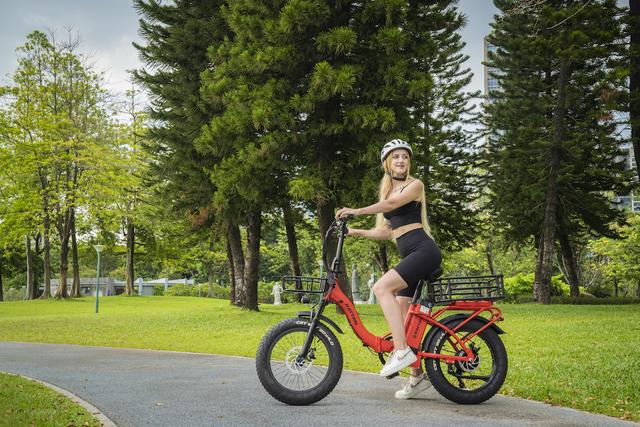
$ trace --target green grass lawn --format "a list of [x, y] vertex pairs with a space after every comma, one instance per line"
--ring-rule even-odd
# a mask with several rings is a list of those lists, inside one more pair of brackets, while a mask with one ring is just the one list
[[[505, 319], [500, 325], [508, 334], [502, 335], [509, 354], [509, 372], [501, 393], [604, 414], [640, 422], [640, 307], [636, 305], [617, 306], [521, 305], [501, 304]], [[227, 301], [192, 297], [111, 297], [100, 300], [100, 315], [94, 314], [94, 299], [86, 298], [67, 301], [32, 301], [0, 303], [0, 340], [143, 348], [237, 355], [253, 357], [260, 339], [270, 326], [305, 309], [305, 305], [260, 305], [260, 312], [250, 312], [231, 307]], [[336, 315], [332, 306], [327, 312], [347, 334], [339, 336], [344, 352], [346, 369], [375, 372], [380, 369], [378, 358], [362, 347], [343, 317]], [[379, 306], [358, 306], [363, 321], [372, 332], [381, 334], [387, 330]]]
[[38, 383], [17, 376], [0, 373], [0, 427], [27, 426], [57, 426], [61, 427], [78, 426], [99, 426], [102, 424], [84, 409], [62, 395]]

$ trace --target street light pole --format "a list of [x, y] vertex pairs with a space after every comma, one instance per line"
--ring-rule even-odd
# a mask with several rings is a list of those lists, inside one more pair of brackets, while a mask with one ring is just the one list
[[100, 283], [99, 279], [100, 275], [100, 270], [101, 252], [105, 246], [101, 245], [94, 245], [94, 247], [97, 253], [97, 258], [96, 281], [96, 298], [95, 313], [97, 314], [99, 311], [99, 299]]

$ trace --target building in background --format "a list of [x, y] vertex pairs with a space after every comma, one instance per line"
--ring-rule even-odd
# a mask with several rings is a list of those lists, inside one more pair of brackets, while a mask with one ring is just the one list
[[[499, 88], [499, 83], [496, 77], [492, 76], [497, 70], [484, 64], [484, 93], [486, 96], [488, 101], [491, 101], [491, 93]], [[486, 63], [489, 59], [488, 56], [489, 52], [495, 52], [495, 46], [488, 42], [487, 37], [484, 37], [484, 60]]]

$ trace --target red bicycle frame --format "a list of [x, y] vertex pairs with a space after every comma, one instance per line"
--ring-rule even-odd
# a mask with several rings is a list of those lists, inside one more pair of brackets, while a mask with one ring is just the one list
[[[451, 343], [456, 350], [462, 349], [467, 356], [446, 355], [417, 351], [417, 360], [411, 367], [419, 367], [422, 358], [434, 358], [443, 359], [448, 363], [453, 363], [457, 361], [465, 362], [474, 359], [473, 351], [465, 344], [471, 339], [496, 322], [503, 319], [501, 311], [493, 305], [491, 301], [479, 300], [481, 301], [455, 301], [439, 309], [432, 315], [432, 308], [416, 303], [412, 303], [405, 320], [405, 331], [408, 345], [415, 350], [420, 349], [422, 339], [428, 326], [436, 326], [447, 332]], [[388, 335], [382, 336], [377, 336], [371, 333], [364, 325], [353, 303], [341, 290], [337, 278], [334, 277], [335, 284], [328, 284], [329, 288], [323, 297], [324, 303], [334, 303], [341, 308], [354, 332], [364, 344], [377, 353], [391, 352], [394, 346]], [[436, 319], [448, 311], [460, 311], [471, 312], [470, 315], [451, 329]], [[455, 333], [463, 326], [486, 311], [490, 318], [483, 318], [483, 326], [474, 332], [461, 338]]]

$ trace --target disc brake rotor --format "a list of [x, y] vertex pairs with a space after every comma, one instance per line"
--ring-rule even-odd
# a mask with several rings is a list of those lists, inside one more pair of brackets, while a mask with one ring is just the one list
[[298, 361], [298, 356], [303, 347], [299, 346], [295, 346], [288, 351], [285, 356], [285, 364], [288, 370], [294, 374], [300, 375], [305, 373], [310, 370], [313, 365], [313, 354], [310, 349], [309, 356], [301, 361]]
[[[457, 361], [456, 363], [459, 368], [463, 371], [467, 372], [471, 372], [477, 369], [480, 365], [481, 361], [479, 355], [473, 347], [472, 349], [474, 356], [472, 360], [466, 361]], [[461, 350], [456, 353], [456, 356], [460, 356], [462, 357], [466, 356], [466, 351]]]

